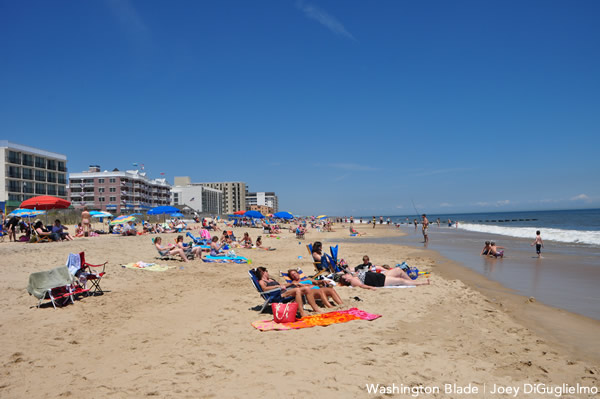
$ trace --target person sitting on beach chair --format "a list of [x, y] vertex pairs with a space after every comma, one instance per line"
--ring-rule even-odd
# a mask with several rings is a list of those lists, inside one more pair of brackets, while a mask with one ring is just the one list
[[305, 233], [306, 231], [304, 227], [300, 225], [299, 224], [295, 231], [296, 237], [298, 239], [304, 239], [305, 237]]
[[201, 258], [202, 252], [202, 248], [199, 246], [193, 247], [192, 244], [186, 246], [183, 241], [184, 241], [184, 237], [180, 234], [176, 239], [176, 246], [184, 251], [188, 257], [196, 257]]
[[48, 230], [46, 228], [41, 220], [37, 220], [34, 225], [33, 231], [37, 237], [37, 242], [41, 242], [50, 240], [51, 241], [61, 241], [59, 235]]
[[165, 247], [161, 246], [162, 238], [160, 237], [156, 237], [152, 240], [161, 257], [163, 257], [175, 255], [179, 255], [184, 262], [188, 262], [188, 258], [184, 250], [180, 248], [175, 245], [170, 245]]
[[308, 286], [302, 287], [296, 287], [296, 284], [291, 283], [287, 284], [281, 284], [270, 277], [266, 268], [262, 267], [258, 267], [256, 270], [256, 274], [259, 284], [263, 291], [268, 291], [274, 288], [281, 288], [281, 297], [285, 298], [291, 296], [295, 297], [295, 300], [298, 305], [298, 310], [302, 318], [307, 315], [303, 308], [303, 295], [305, 296], [309, 304], [314, 311], [320, 313], [323, 311], [316, 303], [315, 298], [315, 293]]
[[393, 286], [412, 286], [431, 285], [428, 278], [426, 282], [413, 280], [400, 268], [394, 268], [389, 270], [386, 270], [381, 273], [366, 271], [362, 270], [356, 273], [348, 273], [336, 274], [334, 280], [341, 285], [364, 288], [365, 289], [376, 290], [376, 287]]
[[287, 271], [287, 275], [291, 283], [298, 287], [307, 286], [313, 290], [325, 307], [332, 308], [333, 306], [329, 301], [329, 297], [338, 305], [343, 305], [343, 301], [333, 287], [323, 280], [316, 280], [308, 278], [302, 279], [298, 269], [291, 269]]

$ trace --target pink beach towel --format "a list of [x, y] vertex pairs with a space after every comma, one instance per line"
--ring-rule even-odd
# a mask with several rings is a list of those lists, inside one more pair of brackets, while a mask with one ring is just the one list
[[289, 330], [313, 327], [316, 326], [327, 326], [332, 324], [343, 323], [353, 320], [365, 320], [370, 321], [381, 317], [381, 315], [371, 314], [355, 308], [348, 309], [350, 310], [336, 311], [308, 316], [291, 323], [276, 323], [272, 320], [266, 320], [253, 322], [252, 326], [261, 331], [284, 330]]

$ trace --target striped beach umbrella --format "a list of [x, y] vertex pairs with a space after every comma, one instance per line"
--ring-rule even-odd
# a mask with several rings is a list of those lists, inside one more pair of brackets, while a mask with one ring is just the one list
[[133, 216], [129, 215], [122, 215], [114, 219], [110, 222], [110, 225], [115, 225], [128, 223], [130, 221], [134, 221], [137, 219]]

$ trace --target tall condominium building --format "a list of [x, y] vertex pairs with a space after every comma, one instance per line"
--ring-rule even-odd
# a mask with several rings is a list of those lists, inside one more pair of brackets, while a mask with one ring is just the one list
[[256, 192], [252, 193], [246, 193], [246, 206], [249, 211], [252, 205], [266, 206], [272, 209], [274, 213], [278, 212], [278, 198], [274, 192]]
[[[222, 213], [229, 214], [237, 211], [246, 210], [246, 202], [245, 198], [246, 194], [246, 184], [243, 182], [217, 182], [213, 183], [194, 183], [203, 186], [219, 190], [223, 192]], [[189, 177], [185, 181], [186, 177], [175, 178], [175, 183], [189, 181]]]
[[112, 211], [120, 213], [126, 210], [131, 211], [142, 211], [158, 206], [170, 204], [170, 186], [165, 179], [148, 179], [144, 173], [137, 170], [120, 171], [116, 169], [112, 171], [101, 171], [99, 166], [91, 165], [88, 171], [69, 174], [69, 185], [70, 199], [74, 207], [81, 207], [86, 206], [90, 209]]
[[171, 189], [171, 201], [173, 205], [177, 207], [182, 206], [186, 206], [198, 213], [202, 214], [219, 215], [223, 213], [223, 194], [221, 190], [203, 186], [198, 183], [191, 183], [190, 177], [175, 177], [174, 185]]
[[40, 195], [49, 195], [67, 199], [67, 159], [66, 155], [56, 153], [0, 139], [0, 152], [2, 153], [0, 165], [0, 202], [4, 202], [7, 207], [14, 208], [18, 207], [22, 201]]

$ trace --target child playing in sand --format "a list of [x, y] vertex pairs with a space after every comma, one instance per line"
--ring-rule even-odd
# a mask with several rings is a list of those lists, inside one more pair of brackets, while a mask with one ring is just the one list
[[536, 245], [536, 252], [538, 256], [538, 258], [542, 258], [541, 253], [541, 248], [543, 248], [544, 247], [542, 238], [541, 237], [541, 233], [538, 229], [538, 231], [536, 231], [536, 237], [534, 241], [531, 245], [532, 246]]

